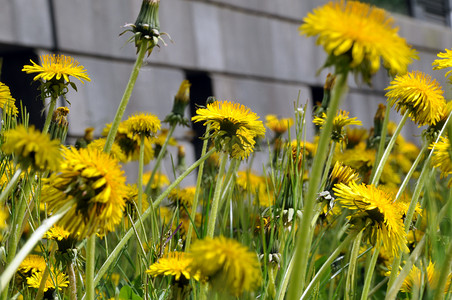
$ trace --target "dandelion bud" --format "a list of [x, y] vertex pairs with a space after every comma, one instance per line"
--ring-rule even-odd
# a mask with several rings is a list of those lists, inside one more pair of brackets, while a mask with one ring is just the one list
[[183, 80], [177, 93], [175, 96], [173, 104], [172, 112], [165, 118], [165, 122], [166, 122], [173, 126], [177, 124], [188, 126], [188, 120], [184, 117], [184, 113], [185, 109], [189, 103], [190, 99], [190, 87], [191, 85], [188, 80]]
[[66, 138], [68, 127], [69, 124], [67, 120], [67, 116], [69, 113], [69, 109], [66, 107], [59, 107], [53, 112], [49, 131], [50, 135], [52, 139], [59, 139], [63, 142]]

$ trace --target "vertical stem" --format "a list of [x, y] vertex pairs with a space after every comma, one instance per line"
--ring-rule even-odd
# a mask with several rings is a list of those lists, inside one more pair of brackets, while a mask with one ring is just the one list
[[364, 284], [363, 290], [361, 296], [361, 300], [365, 300], [368, 299], [369, 289], [370, 291], [370, 286], [375, 267], [382, 244], [381, 240], [378, 245], [374, 250], [370, 263], [366, 271], [365, 279]]
[[382, 172], [382, 171], [391, 151], [400, 132], [407, 120], [409, 115], [409, 111], [406, 111], [398, 125], [388, 145], [385, 150], [381, 159], [378, 164], [373, 167], [377, 166], [375, 172], [374, 177], [371, 178], [371, 184], [377, 186]]
[[114, 120], [112, 124], [105, 143], [104, 152], [108, 153], [110, 152], [120, 123], [126, 108], [135, 84], [138, 75], [142, 65], [144, 57], [146, 53], [148, 45], [148, 41], [143, 41], [140, 46], [136, 60], [128, 82], [121, 101], [116, 113]]
[[298, 267], [292, 278], [288, 293], [288, 299], [299, 299], [304, 288], [307, 264], [310, 252], [311, 244], [310, 236], [311, 226], [311, 220], [314, 213], [314, 207], [323, 168], [324, 160], [325, 162], [327, 148], [330, 142], [333, 122], [335, 116], [341, 99], [347, 89], [347, 73], [338, 75], [335, 85], [333, 89], [333, 93], [327, 115], [327, 119], [321, 132], [316, 155], [314, 160], [311, 174], [308, 185], [308, 190], [306, 195], [303, 209], [303, 213], [297, 235], [295, 253], [295, 262]]
[[56, 102], [57, 98], [52, 96], [50, 101], [49, 108], [44, 125], [42, 132], [42, 133], [46, 134], [48, 131], [53, 114], [54, 108], [55, 110]]
[[355, 299], [355, 278], [357, 262], [361, 243], [362, 239], [363, 231], [360, 231], [356, 237], [353, 243], [348, 272], [347, 271], [345, 298], [348, 299]]
[[70, 300], [77, 300], [77, 281], [74, 267], [74, 263], [71, 261], [68, 266], [68, 276], [69, 282], [70, 296]]
[[320, 191], [323, 191], [325, 187], [326, 182], [328, 178], [329, 169], [330, 169], [332, 161], [332, 157], [333, 158], [336, 145], [337, 144], [333, 141], [331, 144], [330, 149], [327, 160], [324, 170], [324, 173], [322, 177], [321, 186]]
[[92, 234], [88, 239], [87, 245], [86, 262], [85, 276], [86, 288], [86, 292], [87, 300], [94, 300], [95, 298], [95, 285], [96, 285], [94, 281], [95, 265], [95, 253], [96, 239], [96, 235]]
[[152, 184], [156, 173], [158, 169], [166, 151], [167, 146], [171, 138], [176, 127], [176, 125], [172, 125], [170, 128], [165, 141], [161, 149], [157, 158], [153, 169], [149, 180], [146, 186], [145, 191], [146, 195], [150, 194]]
[[[137, 218], [141, 218], [142, 212], [143, 214], [142, 203], [143, 187], [142, 183], [143, 171], [144, 161], [145, 139], [145, 135], [140, 135], [139, 163], [138, 170], [137, 186], [138, 190], [137, 202]], [[135, 260], [135, 278], [141, 273], [140, 260], [140, 251], [137, 250], [141, 247], [140, 242], [143, 231], [141, 226], [137, 228], [137, 241], [136, 239], [137, 246]]]
[[[198, 205], [199, 197], [200, 192], [204, 166], [204, 160], [200, 165], [198, 171], [196, 186], [195, 194], [192, 207], [191, 216], [190, 215], [191, 220], [195, 220], [196, 214], [196, 210]], [[192, 234], [193, 230], [193, 226], [192, 222], [189, 222], [189, 224], [185, 245], [185, 251], [188, 252], [190, 248]], [[202, 158], [204, 156], [207, 150], [208, 143], [208, 139], [204, 140], [201, 155]], [[206, 132], [208, 132], [210, 128], [210, 123], [208, 126], [207, 124]]]
[[[391, 107], [390, 105], [386, 105], [385, 116], [384, 115], [383, 126], [380, 135], [380, 141], [376, 156], [375, 163], [375, 165], [378, 165], [385, 149], [385, 145], [387, 132], [387, 128], [389, 120], [390, 109]], [[371, 177], [369, 178], [374, 178], [375, 174], [376, 168], [372, 168]]]
[[211, 211], [209, 218], [206, 237], [212, 238], [214, 234], [215, 224], [217, 216], [220, 198], [221, 193], [223, 184], [223, 177], [227, 160], [228, 153], [221, 151], [220, 154], [220, 167], [217, 176], [217, 180], [216, 184], [213, 198], [212, 202]]

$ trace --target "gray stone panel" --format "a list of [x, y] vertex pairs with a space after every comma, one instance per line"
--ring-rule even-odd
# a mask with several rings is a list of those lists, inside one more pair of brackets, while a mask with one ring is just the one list
[[0, 0], [1, 13], [0, 14], [0, 43], [12, 44], [24, 46], [50, 48], [52, 47], [52, 41], [50, 15], [49, 12], [48, 1], [44, 0]]
[[[95, 133], [99, 135], [105, 125], [112, 122], [127, 83], [133, 64], [124, 62], [115, 62], [83, 56], [74, 56], [86, 68], [92, 81], [84, 84], [77, 84], [79, 92], [70, 92], [67, 97], [72, 104], [70, 108], [70, 135], [82, 135], [86, 127], [96, 127]], [[180, 83], [183, 79], [183, 72], [179, 70], [156, 67], [145, 65], [140, 73], [123, 119], [136, 112], [149, 112], [155, 114], [162, 120], [171, 110], [173, 98], [179, 87]]]

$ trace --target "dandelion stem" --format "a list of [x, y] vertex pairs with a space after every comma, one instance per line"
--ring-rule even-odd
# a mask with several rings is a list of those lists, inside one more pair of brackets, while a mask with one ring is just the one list
[[[162, 201], [175, 187], [179, 185], [181, 181], [200, 165], [204, 161], [212, 154], [215, 152], [215, 149], [213, 148], [192, 165], [185, 171], [163, 192], [143, 214], [142, 217], [135, 222], [135, 227], [141, 226], [142, 222], [143, 222], [150, 216], [154, 209], [158, 207]], [[102, 277], [107, 271], [111, 264], [116, 260], [122, 249], [133, 235], [135, 230], [131, 227], [115, 247], [97, 273], [94, 279], [94, 286], [96, 286], [99, 282]]]
[[378, 246], [374, 248], [374, 252], [372, 255], [371, 260], [369, 265], [366, 269], [366, 273], [365, 278], [363, 290], [361, 296], [361, 300], [365, 300], [368, 299], [369, 289], [370, 291], [370, 286], [375, 267], [382, 244], [381, 240]]
[[11, 179], [8, 183], [4, 190], [2, 192], [0, 196], [0, 205], [4, 204], [3, 203], [9, 195], [11, 191], [16, 185], [22, 170], [21, 168], [18, 168]]
[[344, 248], [348, 247], [351, 241], [355, 238], [358, 233], [359, 232], [355, 231], [347, 236], [341, 244], [334, 251], [317, 272], [315, 276], [309, 284], [306, 289], [303, 293], [300, 299], [300, 300], [304, 299], [308, 299], [312, 294], [314, 288], [323, 276], [329, 269], [331, 265], [331, 264], [337, 257]]
[[363, 234], [363, 231], [360, 231], [354, 240], [350, 258], [349, 269], [347, 273], [345, 291], [345, 299], [354, 299], [355, 297], [355, 279], [356, 269], [358, 258], [361, 243]]
[[110, 152], [120, 123], [126, 108], [135, 84], [140, 70], [143, 62], [144, 57], [147, 51], [148, 43], [147, 41], [142, 41], [139, 48], [137, 57], [132, 71], [129, 80], [118, 108], [114, 119], [107, 137], [104, 149], [104, 152], [108, 153]]
[[55, 108], [57, 99], [56, 97], [52, 96], [50, 102], [48, 111], [44, 125], [42, 132], [42, 133], [46, 134], [48, 132], [50, 125], [51, 120], [53, 115], [53, 112]]
[[[425, 244], [425, 234], [423, 237], [416, 247], [412, 252], [410, 256], [407, 260], [402, 270], [394, 282], [390, 287], [388, 292], [385, 298], [385, 300], [389, 300], [396, 299], [398, 292], [404, 281], [404, 280], [409, 273], [414, 263], [417, 259], [419, 255], [420, 255]], [[396, 273], [398, 272], [393, 270], [392, 273]]]
[[69, 282], [70, 296], [70, 300], [77, 300], [77, 281], [74, 267], [74, 263], [71, 261], [68, 265], [68, 276]]
[[217, 216], [220, 199], [223, 183], [223, 177], [227, 160], [228, 154], [222, 150], [220, 153], [220, 165], [219, 170], [217, 175], [217, 179], [214, 193], [212, 203], [210, 214], [208, 222], [207, 232], [206, 237], [212, 238], [214, 234], [215, 225]]
[[[139, 219], [143, 211], [142, 208], [143, 185], [142, 182], [143, 173], [144, 157], [145, 143], [144, 145], [145, 140], [145, 136], [141, 135], [140, 139], [139, 160], [138, 170], [137, 187], [138, 191], [137, 202], [138, 200], [137, 207], [137, 213]], [[137, 229], [137, 249], [135, 259], [135, 278], [139, 275], [141, 271], [140, 264], [140, 253], [138, 249], [142, 232], [141, 227]]]
[[312, 241], [310, 240], [311, 222], [314, 212], [314, 207], [315, 203], [324, 163], [326, 156], [326, 151], [331, 139], [333, 121], [341, 99], [347, 89], [347, 73], [338, 75], [336, 81], [327, 115], [327, 119], [321, 132], [316, 156], [315, 157], [311, 174], [308, 185], [308, 190], [306, 196], [301, 220], [297, 235], [295, 253], [295, 262], [298, 267], [291, 280], [288, 293], [288, 299], [298, 299], [303, 291], [305, 282], [306, 270]]
[[[40, 241], [42, 237], [48, 230], [52, 226], [66, 214], [66, 213], [75, 202], [75, 200], [70, 200], [53, 215], [42, 222], [41, 226], [37, 228], [21, 249], [14, 258], [9, 264], [0, 277], [0, 291], [6, 292], [8, 290], [4, 288], [6, 288], [13, 275], [14, 275], [21, 263], [26, 257], [33, 249], [36, 244]], [[1, 295], [3, 299], [7, 299], [7, 292]]]
[[[387, 126], [388, 128], [390, 110], [391, 106], [390, 105], [386, 105], [385, 115], [384, 118], [381, 132], [380, 133], [380, 140], [375, 160], [375, 165], [378, 165], [381, 159], [385, 149], [386, 138], [387, 132]], [[371, 174], [370, 178], [374, 178], [375, 174], [376, 168], [372, 168]]]
[[[444, 253], [446, 253], [446, 256], [441, 269], [435, 290], [434, 291], [434, 300], [439, 300], [443, 299], [444, 293], [444, 292], [450, 271], [452, 266], [452, 243], [449, 243], [449, 245], [448, 250]], [[449, 196], [448, 203], [445, 205], [448, 206], [449, 214], [449, 218], [451, 218], [452, 216], [451, 212], [452, 206], [452, 188], [449, 192]]]
[[336, 145], [337, 144], [333, 141], [330, 146], [330, 150], [328, 156], [327, 161], [325, 165], [324, 172], [322, 178], [322, 184], [320, 190], [321, 191], [323, 191], [325, 187], [327, 179], [328, 179], [328, 175], [330, 167], [331, 167], [332, 159], [333, 158]]
[[176, 127], [176, 124], [173, 125], [172, 124], [167, 135], [164, 143], [162, 146], [157, 158], [153, 169], [149, 180], [147, 184], [145, 189], [145, 193], [146, 195], [150, 195], [151, 187], [154, 180], [155, 175], [158, 169], [166, 151], [167, 146], [171, 138]]
[[409, 111], [406, 111], [398, 125], [385, 150], [376, 168], [375, 172], [374, 177], [371, 178], [371, 184], [377, 186], [383, 169], [391, 151], [400, 132], [407, 120], [409, 115]]
[[95, 253], [96, 239], [96, 235], [92, 234], [88, 239], [87, 245], [86, 262], [85, 274], [86, 290], [87, 299], [90, 300], [94, 300], [95, 298], [95, 288], [96, 284], [94, 283], [95, 261]]
[[[201, 189], [201, 185], [204, 167], [204, 160], [200, 165], [198, 171], [196, 187], [195, 194], [192, 207], [191, 216], [190, 215], [191, 220], [195, 220], [196, 214], [196, 209], [198, 205], [200, 191]], [[188, 228], [185, 246], [185, 251], [188, 252], [190, 248], [192, 234], [193, 230], [193, 226], [192, 222], [189, 222], [189, 226]], [[205, 154], [207, 150], [208, 142], [208, 138], [203, 141], [201, 156], [202, 158]], [[210, 125], [211, 124], [207, 125], [206, 131], [207, 133], [210, 129]]]

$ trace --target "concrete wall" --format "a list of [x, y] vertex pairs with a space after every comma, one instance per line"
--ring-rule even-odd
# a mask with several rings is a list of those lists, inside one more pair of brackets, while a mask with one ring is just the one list
[[[163, 118], [171, 108], [173, 96], [184, 76], [184, 70], [205, 71], [211, 75], [215, 95], [220, 99], [236, 100], [248, 106], [262, 117], [269, 113], [276, 113], [284, 117], [293, 115], [293, 102], [299, 97], [300, 103], [311, 102], [310, 86], [322, 86], [327, 70], [316, 76], [317, 69], [323, 64], [325, 57], [323, 50], [315, 45], [315, 39], [299, 36], [298, 29], [303, 17], [313, 8], [327, 2], [322, 0], [161, 0], [160, 13], [161, 30], [170, 34], [175, 42], [154, 51], [147, 60], [139, 76], [127, 113], [138, 111], [150, 111]], [[40, 55], [56, 47], [61, 53], [73, 56], [86, 67], [93, 82], [79, 85], [79, 93], [69, 93], [71, 103], [70, 134], [77, 136], [82, 134], [85, 127], [93, 126], [99, 134], [105, 123], [111, 122], [132, 68], [135, 56], [134, 45], [126, 43], [128, 35], [117, 37], [125, 23], [134, 22], [141, 4], [141, 0], [54, 0], [56, 31], [52, 29], [49, 0], [0, 0], [0, 53], [3, 45], [14, 45], [34, 48]], [[445, 85], [444, 72], [430, 70], [436, 53], [452, 47], [452, 34], [449, 28], [401, 16], [395, 16], [401, 35], [419, 51], [420, 60], [413, 63], [411, 68], [428, 72]], [[342, 106], [360, 119], [366, 127], [371, 126], [377, 104], [385, 101], [383, 90], [389, 83], [384, 71], [376, 75], [370, 88], [350, 80], [350, 92]], [[409, 126], [404, 133], [408, 140], [417, 132], [415, 126]], [[182, 137], [186, 132], [180, 129], [176, 135]], [[444, 85], [447, 96], [451, 94], [449, 87]]]

